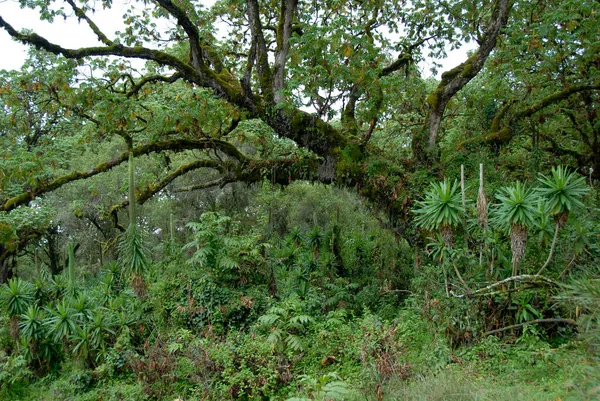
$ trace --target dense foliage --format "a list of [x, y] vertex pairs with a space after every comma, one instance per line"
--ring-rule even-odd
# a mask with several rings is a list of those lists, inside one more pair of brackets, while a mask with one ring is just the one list
[[[0, 28], [31, 49], [20, 71], [0, 71], [0, 366], [0, 399], [137, 400], [141, 399], [436, 400], [597, 399], [600, 376], [600, 269], [598, 181], [600, 174], [598, 95], [600, 88], [600, 5], [593, 1], [328, 1], [324, 2], [219, 0], [209, 7], [193, 0], [128, 2], [123, 13], [124, 30], [115, 33], [94, 23], [95, 7], [116, 8], [112, 1], [32, 0], [20, 4], [38, 11], [42, 20], [74, 19], [91, 29], [99, 44], [71, 50], [27, 30], [17, 31], [0, 9]], [[442, 73], [440, 79], [425, 78], [418, 64], [427, 60], [437, 72], [445, 52], [469, 42], [474, 49], [461, 64]]]

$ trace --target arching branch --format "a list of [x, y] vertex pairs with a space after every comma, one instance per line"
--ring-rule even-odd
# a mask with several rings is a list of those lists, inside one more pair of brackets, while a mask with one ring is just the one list
[[[5, 201], [0, 210], [5, 211], [9, 211], [26, 204], [30, 201], [43, 194], [51, 192], [69, 183], [89, 178], [108, 171], [126, 161], [129, 155], [129, 151], [126, 151], [115, 158], [109, 161], [101, 163], [87, 171], [77, 171], [57, 178], [49, 182], [39, 184], [28, 191], [24, 192]], [[248, 159], [233, 145], [225, 141], [209, 139], [203, 140], [178, 139], [167, 141], [160, 141], [149, 144], [139, 146], [132, 149], [134, 156], [138, 156], [162, 151], [182, 151], [195, 149], [200, 150], [214, 149], [222, 152], [240, 162], [247, 162]]]
[[159, 82], [172, 83], [176, 82], [178, 79], [182, 78], [182, 74], [176, 73], [170, 76], [156, 75], [149, 76], [142, 78], [139, 82], [135, 83], [131, 89], [126, 95], [127, 97], [131, 97], [137, 94], [146, 84], [151, 83]]
[[[175, 170], [159, 181], [149, 185], [142, 191], [136, 195], [136, 204], [142, 205], [156, 194], [162, 190], [175, 179], [189, 172], [202, 168], [213, 168], [219, 170], [224, 169], [221, 163], [211, 160], [198, 160], [182, 166]], [[129, 205], [129, 200], [127, 199], [119, 204], [112, 206], [109, 210], [109, 214], [113, 214], [118, 210], [125, 208]]]
[[[507, 113], [507, 109], [503, 108], [498, 116], [495, 117], [492, 123], [492, 132], [480, 137], [471, 138], [459, 144], [461, 147], [471, 143], [477, 143], [501, 145], [505, 145], [514, 138], [516, 134], [510, 127], [520, 120], [530, 117], [548, 107], [568, 98], [573, 95], [582, 92], [600, 90], [600, 85], [594, 84], [582, 84], [580, 85], [573, 85], [552, 94], [544, 98], [532, 105], [524, 107], [514, 112], [508, 121], [501, 125], [501, 120]], [[508, 103], [507, 107], [511, 106], [515, 103]]]
[[91, 56], [116, 56], [128, 58], [139, 58], [154, 61], [161, 65], [169, 66], [176, 69], [186, 76], [187, 79], [197, 82], [204, 81], [198, 72], [188, 64], [169, 54], [161, 51], [140, 46], [131, 47], [115, 44], [105, 46], [89, 47], [85, 47], [77, 49], [68, 49], [54, 43], [49, 42], [47, 39], [34, 33], [28, 34], [22, 34], [15, 29], [0, 16], [0, 27], [4, 28], [12, 37], [25, 44], [31, 45], [37, 48], [43, 49], [53, 54], [62, 55], [67, 58], [74, 59], [78, 59]]
[[69, 5], [71, 6], [74, 11], [76, 16], [81, 20], [81, 19], [85, 20], [88, 25], [101, 42], [108, 46], [113, 46], [114, 44], [99, 28], [86, 14], [84, 10], [76, 6], [75, 2], [72, 0], [66, 0]]

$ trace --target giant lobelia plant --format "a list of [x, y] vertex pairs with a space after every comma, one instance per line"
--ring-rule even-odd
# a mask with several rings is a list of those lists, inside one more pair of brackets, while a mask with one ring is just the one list
[[581, 198], [590, 190], [586, 185], [585, 178], [581, 176], [577, 177], [575, 172], [570, 172], [568, 168], [562, 166], [552, 167], [551, 176], [540, 175], [538, 179], [541, 185], [536, 190], [537, 194], [545, 200], [550, 214], [554, 218], [555, 226], [555, 230], [548, 258], [536, 275], [540, 275], [549, 264], [554, 253], [555, 247], [557, 241], [560, 228], [564, 227], [572, 210], [578, 207], [584, 207]]
[[416, 202], [416, 207], [411, 211], [416, 215], [415, 219], [417, 226], [440, 234], [447, 246], [452, 246], [453, 235], [454, 229], [460, 222], [464, 213], [464, 209], [461, 203], [461, 194], [459, 190], [459, 185], [457, 179], [451, 184], [448, 179], [444, 179], [441, 183], [431, 183], [424, 200]]
[[534, 222], [537, 211], [536, 207], [537, 203], [535, 193], [520, 182], [518, 180], [514, 185], [501, 188], [496, 197], [500, 203], [496, 207], [493, 221], [499, 228], [508, 230], [510, 234], [512, 257], [512, 276], [518, 275], [518, 267], [521, 260], [525, 254], [528, 228], [534, 225]]
[[34, 289], [30, 283], [20, 279], [21, 278], [11, 278], [0, 290], [0, 300], [6, 307], [10, 320], [10, 334], [14, 341], [18, 344], [19, 334], [19, 324], [20, 316], [25, 313], [30, 304], [32, 304], [34, 300]]
[[119, 251], [119, 258], [124, 270], [131, 276], [132, 285], [135, 295], [141, 298], [147, 297], [147, 287], [145, 279], [145, 275], [149, 266], [149, 262], [148, 251], [144, 243], [143, 235], [136, 223], [135, 194], [134, 173], [134, 161], [133, 152], [129, 152], [129, 157], [129, 220], [129, 225], [123, 236]]

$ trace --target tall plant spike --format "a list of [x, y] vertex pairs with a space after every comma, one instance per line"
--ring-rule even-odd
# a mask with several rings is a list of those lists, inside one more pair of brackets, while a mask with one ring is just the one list
[[462, 202], [462, 206], [464, 210], [466, 207], [465, 185], [465, 181], [464, 164], [461, 164], [461, 188]]
[[[477, 199], [477, 208], [476, 210], [478, 223], [484, 232], [484, 236], [487, 231], [488, 219], [487, 200], [485, 195], [484, 186], [484, 181], [483, 166], [482, 162], [479, 166], [479, 189]], [[484, 244], [480, 245], [479, 264], [482, 265], [483, 263]], [[493, 263], [490, 269], [490, 274], [494, 273], [493, 272]]]
[[173, 242], [174, 242], [174, 217], [173, 213], [170, 213], [169, 222], [169, 233], [170, 241]]
[[487, 200], [485, 194], [484, 187], [484, 183], [483, 164], [480, 164], [480, 171], [479, 188], [477, 200], [477, 217], [479, 225], [485, 230], [487, 229], [488, 219]]
[[74, 287], [75, 277], [75, 246], [73, 241], [69, 241], [68, 246], [67, 244], [68, 256], [68, 271], [69, 289], [72, 291]]
[[125, 233], [120, 246], [120, 256], [121, 262], [125, 270], [131, 274], [132, 286], [136, 295], [141, 298], [147, 297], [147, 289], [144, 275], [148, 268], [148, 252], [144, 244], [142, 232], [138, 228], [136, 224], [135, 195], [134, 167], [133, 156], [133, 152], [129, 153], [129, 211], [130, 223]]
[[135, 192], [134, 169], [134, 158], [133, 153], [134, 152], [130, 151], [129, 156], [128, 167], [129, 179], [128, 183], [129, 211], [130, 225], [135, 225], [136, 221], [135, 208]]

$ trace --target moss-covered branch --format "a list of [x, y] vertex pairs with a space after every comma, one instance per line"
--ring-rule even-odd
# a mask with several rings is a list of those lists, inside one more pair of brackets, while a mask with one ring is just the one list
[[170, 76], [156, 75], [147, 76], [143, 78], [138, 82], [133, 84], [133, 87], [127, 92], [126, 96], [131, 97], [137, 94], [146, 84], [158, 82], [173, 83], [179, 79], [182, 78], [182, 74], [176, 73]]
[[285, 67], [290, 47], [289, 41], [292, 34], [292, 24], [296, 14], [298, 0], [281, 0], [279, 23], [276, 32], [276, 38], [277, 46], [275, 54], [273, 73], [273, 80], [272, 84], [274, 99], [275, 103], [279, 103], [284, 99], [280, 91], [284, 88], [285, 76]]
[[247, 14], [251, 32], [253, 45], [256, 52], [256, 68], [263, 97], [269, 104], [273, 104], [274, 98], [272, 83], [272, 73], [269, 62], [267, 46], [260, 17], [259, 5], [257, 0], [247, 0], [246, 2]]
[[154, 61], [161, 65], [169, 66], [179, 71], [189, 79], [196, 82], [203, 82], [203, 77], [192, 66], [169, 54], [158, 50], [146, 48], [141, 46], [130, 47], [117, 44], [103, 46], [89, 47], [85, 47], [77, 49], [68, 49], [56, 44], [50, 42], [45, 38], [34, 33], [26, 34], [20, 33], [9, 24], [0, 16], [0, 27], [4, 28], [11, 36], [22, 43], [43, 49], [53, 54], [62, 55], [67, 58], [74, 59], [78, 59], [93, 56], [118, 56], [128, 58], [139, 58]]
[[510, 127], [520, 120], [528, 118], [550, 106], [568, 98], [573, 95], [582, 92], [600, 90], [600, 85], [591, 84], [587, 85], [573, 85], [552, 94], [531, 105], [524, 106], [520, 109], [513, 112], [510, 118], [502, 124], [502, 118], [508, 114], [508, 108], [515, 103], [509, 103], [502, 109], [500, 114], [494, 118], [491, 128], [491, 132], [482, 136], [471, 138], [460, 143], [458, 147], [463, 147], [468, 144], [475, 143], [502, 145], [509, 143], [517, 134]]
[[200, 36], [198, 28], [188, 17], [184, 11], [170, 0], [156, 0], [159, 5], [161, 6], [176, 19], [178, 25], [182, 27], [188, 37], [190, 46], [191, 62], [196, 70], [201, 70], [205, 65], [202, 54], [203, 52], [200, 42]]
[[79, 20], [85, 20], [88, 25], [101, 42], [108, 46], [114, 45], [113, 41], [110, 40], [99, 28], [86, 14], [84, 10], [78, 7], [73, 0], [66, 0], [67, 2], [72, 8]]
[[[129, 155], [129, 151], [126, 151], [115, 158], [109, 161], [101, 163], [87, 171], [76, 171], [57, 178], [49, 182], [42, 183], [31, 189], [7, 200], [2, 206], [0, 210], [5, 211], [9, 211], [14, 209], [19, 206], [24, 205], [39, 196], [53, 191], [69, 183], [89, 178], [108, 171], [126, 161]], [[136, 147], [132, 149], [134, 156], [138, 156], [162, 151], [182, 151], [195, 149], [200, 150], [215, 149], [241, 162], [246, 162], [248, 159], [233, 145], [225, 141], [208, 139], [204, 140], [180, 139], [174, 140], [160, 141]]]
[[[426, 126], [428, 133], [427, 139], [428, 141], [426, 154], [417, 154], [417, 157], [421, 157], [426, 158], [432, 155], [436, 145], [441, 122], [447, 105], [451, 98], [480, 72], [484, 65], [490, 53], [495, 47], [502, 28], [506, 25], [512, 2], [511, 0], [496, 0], [493, 7], [492, 12], [487, 28], [479, 42], [479, 47], [467, 60], [456, 67], [442, 74], [442, 78], [436, 89], [427, 98], [429, 109]], [[421, 143], [419, 148], [424, 148]], [[422, 136], [417, 139], [423, 139]]]
[[[223, 166], [221, 163], [211, 160], [199, 160], [182, 166], [175, 170], [159, 181], [156, 182], [149, 185], [135, 196], [135, 203], [141, 205], [142, 205], [156, 194], [162, 190], [174, 180], [179, 177], [189, 172], [202, 168], [211, 168], [223, 171]], [[112, 215], [117, 211], [126, 207], [129, 205], [129, 198], [119, 204], [112, 206], [107, 214]], [[134, 198], [131, 195], [130, 198]]]

